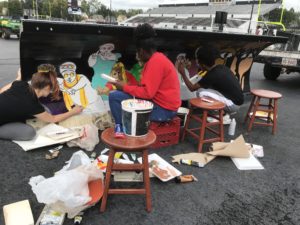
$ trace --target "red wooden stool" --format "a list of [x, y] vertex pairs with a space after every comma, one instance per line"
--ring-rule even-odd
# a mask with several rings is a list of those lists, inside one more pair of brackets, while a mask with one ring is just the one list
[[[219, 141], [224, 142], [223, 115], [223, 109], [225, 108], [225, 104], [216, 100], [207, 97], [202, 99], [200, 98], [195, 98], [190, 100], [190, 104], [191, 106], [185, 126], [182, 138], [182, 142], [184, 139], [187, 132], [195, 138], [199, 139], [198, 152], [201, 152], [204, 143], [207, 143]], [[189, 128], [190, 120], [193, 119], [201, 123], [200, 127], [193, 128]], [[214, 138], [205, 139], [205, 135], [206, 129], [218, 136]], [[193, 114], [194, 109], [202, 109], [202, 115]], [[218, 120], [215, 122], [207, 122], [207, 117], [209, 116], [214, 118]], [[213, 110], [218, 111], [218, 116], [209, 113]], [[219, 131], [216, 130], [210, 127], [213, 126], [219, 126]], [[195, 131], [200, 130], [199, 136]], [[206, 99], [210, 100], [211, 102], [204, 101]]]
[[[250, 121], [248, 125], [248, 132], [250, 132], [254, 124], [265, 126], [272, 126], [272, 134], [276, 134], [275, 133], [277, 126], [277, 111], [278, 109], [277, 102], [282, 96], [281, 94], [273, 91], [257, 89], [251, 90], [251, 92], [253, 96], [252, 100], [245, 118], [245, 122], [247, 122], [249, 117]], [[257, 110], [258, 111], [267, 112], [267, 117], [263, 116], [256, 115]], [[259, 101], [263, 98], [268, 99], [270, 103], [266, 104], [263, 104]], [[268, 121], [266, 122], [259, 122], [255, 121], [255, 118], [264, 118]], [[273, 113], [273, 118], [272, 116]]]
[[[156, 140], [156, 136], [154, 132], [150, 130], [147, 135], [140, 137], [133, 137], [127, 136], [123, 139], [116, 139], [114, 136], [114, 128], [108, 128], [102, 132], [101, 137], [102, 141], [110, 147], [109, 156], [106, 172], [104, 191], [100, 209], [101, 212], [104, 212], [106, 208], [107, 198], [109, 194], [144, 194], [146, 197], [146, 208], [149, 213], [151, 210], [151, 202], [150, 183], [149, 172], [148, 153], [148, 149]], [[144, 187], [140, 189], [109, 189], [111, 176], [112, 171], [143, 171], [143, 175]], [[114, 158], [116, 151], [129, 152], [142, 152], [142, 164], [114, 164]]]

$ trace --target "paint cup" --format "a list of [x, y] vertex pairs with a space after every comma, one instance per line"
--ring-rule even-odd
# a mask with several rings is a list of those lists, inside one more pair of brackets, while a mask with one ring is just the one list
[[123, 130], [126, 135], [131, 136], [143, 136], [147, 134], [149, 129], [150, 121], [150, 115], [152, 111], [153, 107], [153, 103], [149, 101], [137, 99], [130, 99], [122, 101], [122, 118]]

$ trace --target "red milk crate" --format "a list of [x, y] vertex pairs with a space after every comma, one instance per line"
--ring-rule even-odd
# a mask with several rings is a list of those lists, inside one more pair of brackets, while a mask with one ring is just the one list
[[157, 137], [156, 142], [150, 147], [153, 148], [157, 148], [170, 146], [176, 144], [178, 144], [180, 135], [180, 118], [176, 116], [175, 118], [168, 122], [151, 122], [149, 129], [153, 131], [156, 135]]

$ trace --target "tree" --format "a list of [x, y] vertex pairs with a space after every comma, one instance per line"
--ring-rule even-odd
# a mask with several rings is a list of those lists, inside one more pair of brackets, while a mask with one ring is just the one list
[[[286, 27], [289, 27], [292, 23], [296, 22], [299, 18], [295, 12], [293, 8], [292, 8], [289, 10], [284, 9], [283, 15], [282, 22]], [[279, 22], [280, 20], [282, 9], [278, 8], [269, 12], [266, 16], [267, 16], [267, 20], [270, 21], [275, 22]]]
[[9, 0], [8, 3], [8, 12], [9, 16], [22, 16], [23, 12], [22, 14], [22, 6], [20, 1], [18, 0]]

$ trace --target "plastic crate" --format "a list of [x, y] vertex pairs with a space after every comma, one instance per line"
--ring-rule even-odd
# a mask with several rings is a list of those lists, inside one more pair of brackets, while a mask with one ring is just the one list
[[153, 148], [158, 148], [165, 147], [173, 145], [178, 144], [180, 135], [180, 123], [181, 121], [179, 117], [175, 117], [173, 120], [166, 122], [151, 122], [150, 127], [149, 129], [153, 131], [156, 135], [157, 137], [156, 142], [150, 147]]

